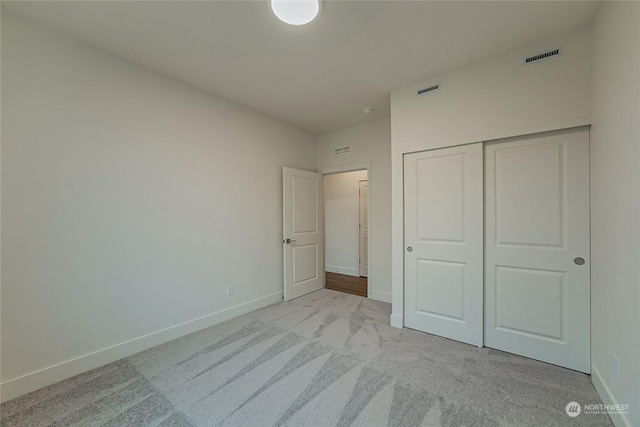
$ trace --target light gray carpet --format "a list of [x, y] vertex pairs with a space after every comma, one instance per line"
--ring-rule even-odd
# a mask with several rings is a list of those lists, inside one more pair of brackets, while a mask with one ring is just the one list
[[564, 414], [567, 402], [601, 403], [587, 375], [491, 349], [482, 349], [407, 329], [401, 330], [389, 327], [390, 305], [335, 291], [321, 290], [290, 302], [277, 304], [179, 339], [5, 403], [0, 407], [2, 426], [184, 426], [366, 426], [607, 426], [612, 424], [606, 415], [581, 415], [573, 419]]

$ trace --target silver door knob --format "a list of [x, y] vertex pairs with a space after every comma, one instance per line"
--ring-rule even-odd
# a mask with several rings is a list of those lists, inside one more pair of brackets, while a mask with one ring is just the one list
[[412, 252], [413, 250], [414, 249], [410, 246], [406, 248], [408, 249], [407, 250], [408, 252]]
[[577, 265], [581, 265], [585, 264], [585, 262], [584, 258], [578, 257], [574, 259], [574, 263]]
[[282, 241], [284, 242], [282, 243], [291, 244], [296, 242], [296, 240], [293, 240], [289, 238], [288, 238]]

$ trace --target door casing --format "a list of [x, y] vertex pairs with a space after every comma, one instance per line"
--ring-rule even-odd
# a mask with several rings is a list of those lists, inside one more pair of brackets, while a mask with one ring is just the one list
[[[325, 167], [318, 170], [318, 173], [325, 175], [366, 170], [367, 174], [369, 189], [368, 208], [368, 226], [369, 230], [372, 230], [372, 197], [374, 185], [374, 180], [372, 174], [372, 162], [367, 161], [365, 162], [352, 163], [338, 166]], [[371, 261], [372, 251], [371, 234], [368, 240], [368, 259], [367, 264], [369, 268], [367, 282], [367, 294], [368, 298], [371, 297], [374, 283], [376, 279], [371, 267], [372, 267]]]
[[369, 260], [368, 252], [369, 230], [368, 219], [369, 215], [368, 206], [368, 180], [359, 181], [359, 263], [359, 275], [362, 277], [368, 277], [368, 258]]

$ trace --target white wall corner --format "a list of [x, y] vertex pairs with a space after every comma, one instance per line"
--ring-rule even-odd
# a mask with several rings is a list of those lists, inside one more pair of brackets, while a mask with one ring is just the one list
[[77, 375], [113, 362], [175, 339], [215, 325], [281, 301], [283, 296], [282, 291], [262, 297], [185, 322], [124, 342], [84, 355], [5, 381], [0, 384], [0, 400], [4, 402]]
[[[591, 369], [591, 380], [598, 394], [605, 405], [628, 404], [632, 406], [633, 402], [618, 402], [613, 395], [610, 389], [596, 366], [592, 364]], [[609, 416], [616, 427], [631, 427], [632, 425], [626, 414], [609, 413]]]
[[393, 327], [401, 329], [403, 328], [403, 316], [395, 314], [391, 314], [390, 321], [390, 325]]
[[403, 182], [404, 178], [403, 165], [403, 155], [401, 147], [392, 147], [392, 236], [391, 249], [392, 261], [391, 265], [392, 311], [401, 320], [396, 327], [402, 327], [403, 323], [403, 317], [400, 313], [404, 313], [404, 193]]

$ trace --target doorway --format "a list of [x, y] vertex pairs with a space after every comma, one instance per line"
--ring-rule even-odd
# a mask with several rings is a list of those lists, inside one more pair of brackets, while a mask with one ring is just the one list
[[368, 170], [357, 170], [324, 175], [323, 187], [324, 189], [325, 229], [325, 288], [366, 297], [368, 296], [369, 254], [369, 201]]

